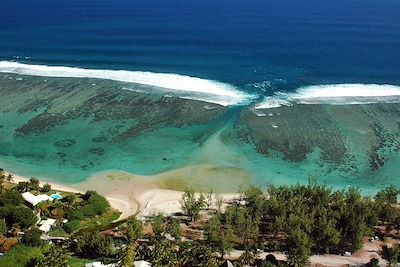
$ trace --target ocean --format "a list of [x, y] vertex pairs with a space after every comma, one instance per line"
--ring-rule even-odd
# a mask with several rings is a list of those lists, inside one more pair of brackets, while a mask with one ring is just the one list
[[[312, 0], [196, 1], [159, 0], [139, 1], [118, 0], [30, 1], [2, 1], [0, 8], [0, 66], [2, 90], [0, 124], [0, 162], [4, 167], [26, 175], [35, 175], [71, 183], [81, 181], [98, 172], [117, 170], [149, 175], [187, 166], [202, 165], [221, 169], [216, 178], [222, 175], [224, 168], [236, 168], [247, 173], [244, 182], [259, 185], [305, 183], [310, 176], [316, 176], [333, 187], [357, 186], [368, 192], [399, 181], [395, 170], [398, 160], [400, 81], [400, 2], [395, 0], [354, 0], [316, 1]], [[138, 109], [126, 108], [134, 103]]]

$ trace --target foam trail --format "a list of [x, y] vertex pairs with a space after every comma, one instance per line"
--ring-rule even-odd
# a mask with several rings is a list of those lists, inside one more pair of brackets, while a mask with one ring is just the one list
[[400, 86], [391, 85], [367, 84], [334, 84], [330, 85], [317, 85], [304, 87], [299, 89], [293, 93], [285, 93], [279, 92], [271, 97], [267, 97], [260, 103], [255, 106], [255, 109], [264, 109], [280, 107], [284, 105], [301, 104], [323, 104], [340, 105], [361, 104], [384, 103], [400, 103]]
[[204, 96], [202, 100], [207, 99], [207, 101], [225, 106], [239, 104], [248, 100], [249, 96], [244, 93], [239, 91], [233, 86], [225, 83], [194, 77], [176, 74], [144, 72], [140, 71], [114, 70], [89, 69], [58, 66], [36, 65], [24, 64], [16, 62], [6, 61], [0, 61], [0, 72], [26, 75], [47, 77], [86, 78], [95, 78], [119, 81], [123, 82], [140, 84], [163, 88], [179, 92], [202, 94]]

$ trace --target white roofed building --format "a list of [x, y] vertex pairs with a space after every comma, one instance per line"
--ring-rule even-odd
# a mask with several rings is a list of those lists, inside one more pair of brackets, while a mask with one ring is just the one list
[[47, 233], [51, 230], [52, 226], [56, 223], [56, 220], [54, 219], [46, 219], [48, 220], [43, 220], [37, 225], [40, 225], [39, 230], [43, 231], [43, 232]]
[[45, 194], [38, 195], [36, 196], [29, 192], [25, 192], [21, 194], [23, 195], [22, 196], [26, 202], [30, 203], [32, 206], [36, 206], [39, 203], [45, 201], [53, 201], [53, 198]]
[[85, 267], [115, 267], [115, 264], [109, 264], [105, 265], [100, 262], [93, 262], [91, 263], [87, 263], [86, 262]]
[[149, 262], [141, 260], [142, 261], [135, 261], [134, 263], [134, 267], [151, 267], [151, 264]]

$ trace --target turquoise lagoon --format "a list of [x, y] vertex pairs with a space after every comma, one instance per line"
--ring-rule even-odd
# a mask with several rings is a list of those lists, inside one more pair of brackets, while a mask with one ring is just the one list
[[[316, 177], [319, 181], [335, 188], [359, 187], [366, 193], [372, 193], [390, 184], [398, 184], [398, 168], [400, 161], [400, 107], [395, 103], [382, 103], [355, 105], [301, 104], [256, 110], [253, 104], [226, 106], [195, 100], [185, 99], [159, 92], [150, 94], [139, 90], [120, 90], [126, 83], [100, 79], [39, 77], [11, 74], [0, 74], [0, 89], [2, 96], [0, 103], [0, 166], [18, 174], [66, 184], [78, 183], [98, 173], [119, 171], [148, 176], [190, 166], [207, 166], [215, 171], [203, 173], [209, 177], [196, 177], [197, 181], [204, 178], [204, 187], [224, 191], [233, 189], [228, 186], [224, 187], [217, 179], [225, 179], [223, 183], [229, 183], [226, 173], [241, 179], [244, 186], [250, 184], [261, 186], [306, 183], [310, 177]], [[133, 88], [144, 88], [140, 85], [129, 84]], [[186, 178], [190, 185], [190, 172]]]

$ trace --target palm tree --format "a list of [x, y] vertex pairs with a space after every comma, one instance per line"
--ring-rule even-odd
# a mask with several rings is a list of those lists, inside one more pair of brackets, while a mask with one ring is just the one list
[[6, 178], [5, 173], [3, 169], [0, 169], [0, 193], [3, 194], [4, 188], [4, 184], [6, 180]]
[[9, 182], [10, 183], [14, 181], [14, 177], [13, 174], [8, 174], [6, 179], [8, 183]]
[[14, 223], [12, 226], [11, 231], [12, 236], [17, 237], [21, 234], [21, 229], [18, 223]]

